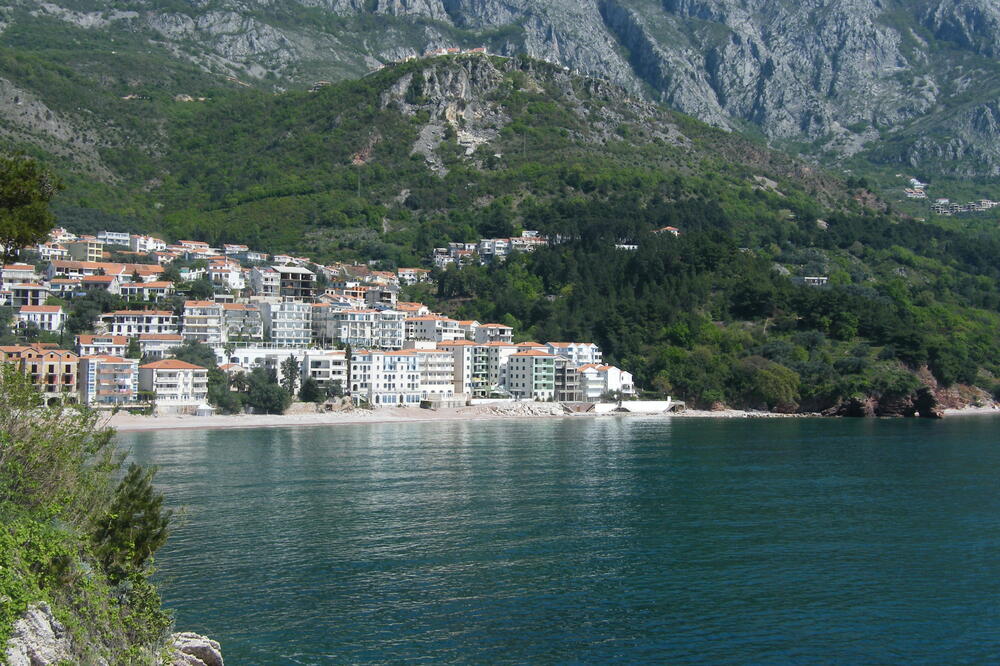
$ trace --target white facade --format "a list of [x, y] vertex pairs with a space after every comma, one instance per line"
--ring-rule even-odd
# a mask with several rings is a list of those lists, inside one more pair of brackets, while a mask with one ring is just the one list
[[106, 245], [114, 245], [130, 247], [130, 234], [127, 232], [102, 231], [97, 233], [97, 240]]
[[301, 362], [301, 371], [302, 379], [313, 378], [323, 389], [331, 387], [339, 382], [341, 390], [347, 394], [347, 362], [346, 353], [342, 350], [333, 350], [315, 351], [309, 350]]
[[335, 309], [328, 307], [320, 307], [313, 310], [323, 313], [324, 318], [315, 324], [317, 337], [322, 342], [332, 341], [358, 348], [395, 349], [402, 348], [405, 335], [405, 313], [390, 310], [358, 309]]
[[515, 353], [509, 357], [507, 372], [506, 387], [513, 397], [520, 399], [549, 400], [555, 399], [555, 356], [547, 353], [532, 349]]
[[211, 301], [186, 301], [182, 315], [182, 336], [185, 341], [194, 341], [212, 345], [223, 343], [227, 340], [223, 308], [222, 304]]
[[83, 334], [76, 337], [77, 352], [81, 357], [86, 356], [106, 356], [123, 357], [127, 352], [130, 338], [123, 336], [101, 335], [89, 335]]
[[105, 321], [111, 334], [131, 336], [146, 334], [179, 334], [177, 317], [170, 311], [153, 311], [127, 310], [112, 312], [102, 316], [102, 320]]
[[603, 362], [602, 352], [598, 346], [592, 343], [562, 342], [548, 342], [545, 346], [547, 352], [551, 354], [564, 357], [568, 359], [578, 366], [588, 364], [594, 364], [601, 365]]
[[19, 310], [17, 317], [19, 327], [24, 327], [33, 324], [41, 330], [51, 332], [56, 332], [61, 329], [65, 320], [65, 314], [60, 306], [46, 306], [22, 306]]
[[426, 315], [407, 318], [405, 322], [407, 340], [427, 340], [437, 342], [441, 342], [465, 339], [464, 333], [459, 326], [458, 321], [446, 317], [435, 315]]
[[268, 267], [255, 267], [251, 269], [250, 278], [250, 288], [254, 295], [266, 297], [275, 297], [279, 295], [280, 285], [280, 274], [272, 268]]
[[139, 386], [141, 390], [154, 393], [158, 412], [192, 411], [207, 400], [207, 369], [175, 359], [165, 359], [144, 365], [139, 368]]
[[246, 341], [263, 341], [263, 322], [260, 310], [257, 306], [238, 303], [228, 303], [223, 305], [226, 335], [229, 340]]
[[139, 340], [140, 353], [144, 359], [161, 359], [170, 354], [172, 350], [181, 345], [183, 341], [182, 335], [177, 334], [140, 334]]
[[511, 343], [513, 338], [513, 331], [512, 327], [501, 324], [493, 323], [480, 324], [475, 330], [474, 339], [478, 344], [486, 344], [494, 342], [507, 343]]
[[166, 242], [161, 239], [155, 237], [143, 235], [131, 235], [128, 243], [131, 251], [135, 252], [146, 253], [155, 252], [164, 250], [167, 246]]
[[310, 345], [312, 340], [312, 304], [287, 299], [277, 303], [261, 302], [265, 336], [269, 337], [271, 342], [278, 346], [303, 347]]
[[97, 406], [110, 406], [127, 405], [136, 401], [138, 390], [138, 361], [115, 356], [102, 356], [81, 357], [79, 363], [78, 380], [82, 404]]

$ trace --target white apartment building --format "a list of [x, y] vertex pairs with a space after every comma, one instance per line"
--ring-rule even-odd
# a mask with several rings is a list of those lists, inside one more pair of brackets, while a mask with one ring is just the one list
[[480, 324], [475, 330], [474, 339], [478, 344], [486, 344], [494, 342], [507, 343], [511, 343], [513, 338], [513, 328], [506, 325], [495, 323]]
[[208, 392], [207, 383], [207, 369], [199, 366], [175, 359], [166, 359], [139, 366], [139, 390], [155, 393], [157, 413], [178, 413], [193, 412], [206, 401]]
[[347, 377], [348, 373], [346, 352], [342, 350], [325, 350], [317, 351], [309, 350], [301, 362], [301, 373], [303, 381], [308, 378], [314, 379], [324, 390], [332, 387], [338, 383], [343, 393], [347, 394]]
[[102, 231], [97, 233], [97, 240], [106, 245], [113, 245], [130, 247], [130, 234], [127, 232]]
[[605, 393], [621, 393], [626, 396], [635, 395], [635, 388], [632, 374], [613, 366], [607, 365], [588, 364], [578, 368], [580, 392], [583, 400], [590, 402], [599, 402]]
[[51, 242], [46, 243], [39, 243], [35, 248], [35, 250], [43, 261], [49, 261], [59, 259], [68, 259], [69, 255], [68, 251], [63, 245]]
[[170, 311], [138, 310], [122, 310], [105, 314], [100, 318], [108, 325], [108, 332], [113, 335], [119, 335], [132, 336], [146, 334], [179, 334], [177, 317]]
[[99, 407], [126, 405], [136, 402], [138, 391], [138, 361], [116, 356], [99, 355], [82, 357], [79, 362], [78, 381], [82, 404]]
[[545, 351], [556, 356], [561, 356], [568, 359], [578, 366], [589, 364], [595, 364], [599, 365], [603, 364], [602, 352], [598, 346], [592, 343], [566, 342], [548, 342], [545, 346]]
[[404, 313], [391, 310], [357, 309], [331, 309], [326, 314], [326, 321], [322, 339], [329, 339], [356, 348], [401, 349], [404, 343], [406, 318]]
[[236, 303], [225, 303], [223, 307], [226, 335], [229, 340], [251, 342], [259, 342], [263, 340], [263, 322], [260, 309], [255, 305]]
[[129, 247], [132, 252], [147, 253], [162, 251], [166, 249], [167, 245], [165, 241], [155, 237], [143, 235], [131, 235], [129, 239]]
[[490, 342], [480, 347], [485, 350], [486, 366], [486, 382], [485, 391], [491, 391], [506, 385], [508, 362], [510, 357], [520, 350], [512, 344], [501, 342]]
[[277, 297], [279, 294], [281, 281], [279, 273], [271, 267], [252, 267], [250, 274], [250, 288], [253, 294], [257, 296], [268, 297]]
[[166, 281], [153, 281], [151, 282], [140, 282], [136, 283], [132, 282], [123, 283], [120, 288], [120, 294], [127, 299], [156, 302], [164, 299], [170, 296], [174, 290], [174, 286], [172, 282]]
[[207, 270], [208, 279], [217, 285], [233, 291], [242, 291], [246, 286], [243, 270], [238, 264], [226, 263], [211, 264]]
[[506, 387], [513, 397], [520, 399], [549, 400], [555, 399], [555, 356], [536, 349], [529, 349], [524, 351], [520, 351], [510, 356], [508, 361]]
[[35, 283], [39, 281], [40, 277], [35, 271], [34, 266], [26, 264], [10, 264], [4, 265], [0, 272], [0, 283], [5, 288], [9, 288], [13, 285], [28, 283]]
[[351, 379], [350, 394], [356, 402], [366, 402], [372, 405], [388, 405], [419, 406], [421, 395], [420, 354], [415, 350], [398, 350], [392, 351], [370, 350], [357, 350], [352, 353], [351, 362]]
[[222, 347], [216, 347], [215, 352], [219, 365], [236, 364], [249, 371], [256, 367], [262, 367], [274, 370], [280, 374], [281, 364], [289, 357], [293, 358], [302, 366], [308, 352], [305, 348], [292, 348], [282, 347], [272, 344], [260, 344], [235, 347], [227, 357]]
[[94, 335], [82, 334], [76, 337], [76, 349], [79, 356], [103, 356], [124, 357], [129, 345], [129, 338], [125, 336], [101, 335]]
[[40, 330], [51, 332], [56, 332], [61, 329], [65, 321], [65, 314], [61, 306], [47, 306], [43, 305], [29, 306], [21, 306], [18, 312], [17, 319], [17, 327], [22, 328], [33, 324]]
[[405, 332], [407, 340], [427, 340], [435, 342], [441, 342], [465, 339], [464, 333], [459, 326], [459, 321], [438, 315], [423, 315], [405, 319]]
[[195, 341], [210, 345], [220, 344], [227, 341], [223, 305], [212, 301], [198, 301], [190, 300], [185, 302], [182, 317], [182, 336], [185, 341]]
[[312, 340], [312, 304], [289, 299], [285, 299], [277, 303], [265, 302], [261, 303], [265, 334], [274, 345], [292, 347], [305, 347], [310, 345]]
[[470, 396], [482, 394], [485, 387], [486, 377], [485, 348], [480, 347], [470, 340], [457, 340], [437, 343], [437, 349], [452, 353], [452, 369], [454, 381], [454, 393]]
[[172, 350], [182, 344], [184, 338], [179, 334], [139, 334], [139, 341], [140, 352], [143, 358], [152, 360], [161, 359], [170, 354]]
[[399, 268], [397, 271], [397, 277], [400, 284], [405, 285], [410, 285], [422, 282], [429, 281], [431, 272], [427, 269], [417, 268]]

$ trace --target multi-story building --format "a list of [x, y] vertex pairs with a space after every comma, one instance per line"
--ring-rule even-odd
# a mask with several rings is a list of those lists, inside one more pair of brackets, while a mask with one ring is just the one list
[[260, 309], [255, 305], [239, 303], [225, 303], [223, 307], [226, 335], [229, 340], [244, 342], [259, 342], [263, 340], [264, 331], [262, 318]]
[[126, 356], [129, 344], [129, 338], [125, 336], [107, 335], [95, 335], [81, 334], [76, 337], [76, 350], [79, 356]]
[[566, 342], [548, 342], [545, 346], [545, 351], [554, 355], [565, 357], [571, 361], [577, 366], [589, 364], [594, 364], [601, 365], [603, 362], [602, 353], [599, 347], [592, 343]]
[[476, 327], [473, 339], [480, 344], [486, 344], [494, 342], [507, 343], [511, 343], [513, 338], [513, 328], [506, 325], [495, 323], [485, 323]]
[[92, 237], [82, 237], [78, 239], [64, 244], [68, 252], [70, 257], [74, 260], [82, 262], [101, 262], [103, 257], [103, 243]]
[[98, 355], [81, 357], [79, 361], [79, 385], [82, 404], [100, 407], [110, 407], [130, 404], [136, 402], [138, 391], [138, 361], [115, 356]]
[[486, 379], [486, 373], [485, 352], [485, 348], [478, 346], [470, 340], [456, 340], [437, 343], [437, 349], [452, 353], [452, 369], [454, 380], [454, 393], [470, 396], [479, 396], [484, 394]]
[[39, 306], [44, 305], [51, 292], [50, 288], [44, 284], [26, 283], [11, 285], [9, 289], [11, 295], [10, 306], [18, 308], [24, 306]]
[[63, 245], [51, 242], [46, 243], [39, 243], [35, 248], [35, 250], [43, 261], [50, 261], [59, 259], [64, 260], [69, 258], [68, 250]]
[[41, 345], [30, 345], [26, 346], [10, 346], [0, 347], [0, 362], [12, 363], [28, 376], [32, 384], [42, 395], [47, 404], [54, 404], [61, 400], [73, 403], [77, 402], [78, 386], [77, 380], [78, 364], [78, 356], [70, 351], [52, 348]]
[[206, 368], [175, 359], [165, 359], [139, 366], [139, 389], [154, 394], [158, 413], [182, 413], [194, 411], [207, 400], [207, 372]]
[[146, 334], [179, 334], [177, 317], [170, 311], [148, 310], [122, 310], [105, 314], [101, 318], [107, 325], [110, 334], [132, 336]]
[[61, 306], [47, 306], [43, 305], [29, 306], [21, 306], [18, 312], [17, 319], [17, 327], [22, 328], [32, 325], [43, 331], [52, 332], [60, 331], [65, 321], [65, 315]]
[[0, 272], [0, 283], [5, 288], [9, 288], [13, 285], [27, 283], [35, 283], [39, 281], [39, 276], [36, 272], [34, 266], [26, 264], [10, 264], [4, 265]]
[[555, 393], [555, 400], [561, 402], [577, 402], [582, 400], [582, 395], [580, 387], [580, 378], [577, 365], [565, 357], [560, 356], [556, 356], [555, 361], [554, 385]]
[[277, 303], [261, 302], [265, 334], [275, 345], [295, 347], [306, 347], [312, 342], [312, 304], [286, 298]]
[[121, 285], [120, 290], [120, 294], [125, 298], [129, 300], [136, 300], [150, 302], [157, 302], [170, 296], [174, 290], [174, 286], [172, 282], [166, 281], [152, 281], [150, 282], [128, 282]]
[[239, 265], [227, 261], [209, 264], [207, 276], [209, 280], [213, 282], [217, 286], [237, 292], [245, 289], [246, 285], [243, 270]]
[[131, 235], [129, 241], [130, 251], [142, 253], [149, 253], [163, 251], [167, 246], [166, 242], [161, 239], [155, 237], [143, 235]]
[[430, 272], [428, 269], [416, 268], [399, 268], [397, 271], [397, 277], [400, 284], [407, 285], [415, 284], [421, 282], [425, 282], [430, 280]]
[[426, 340], [436, 342], [441, 342], [465, 339], [464, 333], [459, 326], [459, 321], [439, 315], [423, 315], [421, 316], [409, 317], [405, 320], [406, 340]]
[[312, 378], [325, 390], [331, 389], [338, 384], [340, 389], [346, 395], [347, 389], [347, 377], [348, 373], [346, 352], [342, 350], [309, 350], [304, 356], [300, 367], [303, 381], [308, 378]]
[[508, 364], [510, 356], [519, 351], [513, 344], [501, 342], [491, 342], [481, 346], [485, 350], [486, 364], [486, 377], [485, 388], [486, 392], [492, 392], [506, 385]]
[[275, 269], [265, 266], [251, 268], [250, 277], [250, 287], [252, 292], [255, 296], [266, 297], [275, 297], [279, 295], [280, 289], [280, 275]]
[[418, 406], [421, 400], [420, 354], [415, 350], [396, 350], [392, 351], [370, 350], [356, 350], [351, 355], [351, 379], [350, 393], [355, 402], [365, 402], [372, 405], [389, 405]]
[[279, 274], [279, 296], [307, 300], [312, 300], [316, 293], [316, 274], [301, 266], [284, 265], [271, 267]]
[[620, 394], [624, 396], [630, 396], [636, 394], [632, 374], [613, 366], [607, 365], [587, 364], [578, 368], [581, 396], [583, 400], [591, 402], [599, 402], [605, 394]]
[[98, 241], [105, 245], [113, 245], [130, 247], [130, 234], [127, 232], [102, 231], [97, 233], [97, 241]]
[[529, 349], [512, 354], [509, 358], [508, 362], [506, 388], [512, 396], [518, 399], [553, 400], [555, 396], [555, 356], [536, 349]]
[[357, 348], [398, 349], [403, 347], [405, 328], [405, 317], [403, 313], [391, 310], [355, 309], [335, 309], [325, 313], [326, 321], [321, 340], [330, 339], [335, 342]]
[[429, 399], [454, 396], [455, 390], [454, 356], [452, 351], [441, 349], [417, 349], [419, 361], [418, 365], [420, 372], [420, 392], [422, 399]]
[[88, 293], [96, 291], [107, 291], [108, 293], [118, 295], [121, 291], [121, 281], [117, 275], [92, 275], [81, 278], [81, 286], [84, 292]]
[[182, 314], [182, 328], [181, 333], [184, 340], [199, 342], [210, 345], [220, 344], [226, 341], [226, 332], [223, 305], [212, 301], [200, 301], [190, 300], [185, 302]]
[[373, 286], [366, 291], [364, 297], [366, 304], [373, 307], [378, 306], [389, 308], [393, 308], [398, 300], [398, 294], [399, 290], [398, 286], [392, 285], [387, 285], [383, 286]]
[[164, 358], [172, 353], [172, 351], [183, 343], [183, 337], [179, 334], [160, 334], [151, 333], [138, 335], [141, 358], [148, 360], [156, 360]]

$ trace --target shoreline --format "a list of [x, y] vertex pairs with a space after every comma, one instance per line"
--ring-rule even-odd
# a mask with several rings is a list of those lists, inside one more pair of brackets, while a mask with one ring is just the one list
[[503, 411], [482, 406], [447, 408], [435, 410], [390, 407], [370, 410], [358, 409], [342, 412], [280, 414], [194, 416], [190, 415], [147, 416], [119, 412], [106, 419], [105, 424], [120, 432], [137, 432], [175, 430], [198, 430], [306, 427], [394, 423], [413, 423], [461, 420], [486, 421], [517, 419], [596, 418], [614, 417], [717, 418], [805, 418], [819, 416], [814, 414], [779, 414], [738, 410], [709, 411], [703, 410], [691, 410], [675, 413], [651, 414], [614, 412], [602, 414], [591, 412], [568, 413], [556, 410], [544, 403], [529, 408]]
[[[600, 414], [592, 412], [565, 413], [543, 403], [526, 403], [529, 407], [507, 410], [500, 410], [484, 406], [444, 408], [435, 410], [387, 407], [370, 410], [358, 409], [340, 412], [318, 412], [283, 414], [229, 415], [197, 416], [187, 415], [152, 416], [136, 415], [120, 412], [107, 417], [104, 423], [119, 432], [141, 432], [179, 430], [201, 430], [306, 427], [398, 423], [412, 423], [462, 420], [477, 421], [490, 421], [516, 419], [534, 419], [627, 417], [699, 419], [703, 418], [746, 419], [832, 418], [815, 413], [798, 413], [790, 414], [730, 409], [718, 411], [690, 410], [660, 414], [643, 414], [616, 412]], [[943, 413], [946, 417], [957, 416], [1000, 415], [1000, 407], [947, 408]]]

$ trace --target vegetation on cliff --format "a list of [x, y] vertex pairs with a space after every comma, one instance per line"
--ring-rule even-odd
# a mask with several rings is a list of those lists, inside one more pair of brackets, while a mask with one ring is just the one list
[[152, 571], [152, 555], [165, 541], [171, 512], [162, 509], [162, 497], [151, 485], [153, 472], [133, 465], [125, 472], [122, 458], [115, 450], [112, 430], [101, 427], [96, 412], [64, 405], [46, 406], [23, 373], [6, 363], [0, 370], [0, 532], [0, 656], [5, 650], [15, 622], [31, 607], [44, 601], [69, 633], [69, 654], [62, 657], [76, 663], [95, 663], [103, 659], [112, 664], [158, 663], [165, 654], [171, 623], [149, 578]]

